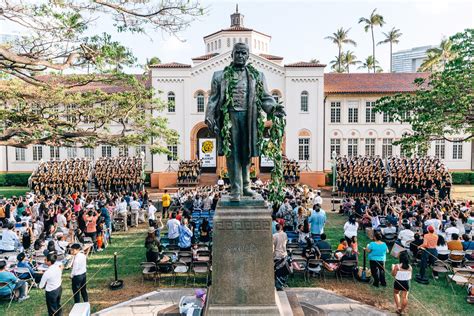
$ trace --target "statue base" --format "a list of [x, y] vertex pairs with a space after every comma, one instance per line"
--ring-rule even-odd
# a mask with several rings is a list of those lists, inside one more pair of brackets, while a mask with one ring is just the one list
[[271, 212], [265, 206], [264, 199], [260, 196], [253, 198], [243, 197], [240, 202], [231, 202], [229, 196], [223, 196], [219, 203], [214, 217], [213, 240], [213, 246], [212, 285], [208, 292], [205, 316], [236, 315], [281, 315], [278, 296], [275, 290], [272, 245], [271, 222]]

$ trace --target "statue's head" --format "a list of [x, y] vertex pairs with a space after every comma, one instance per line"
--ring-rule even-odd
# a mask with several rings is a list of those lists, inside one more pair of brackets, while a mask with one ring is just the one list
[[233, 64], [238, 67], [244, 67], [249, 57], [249, 48], [247, 44], [238, 42], [234, 45], [232, 53], [233, 60]]

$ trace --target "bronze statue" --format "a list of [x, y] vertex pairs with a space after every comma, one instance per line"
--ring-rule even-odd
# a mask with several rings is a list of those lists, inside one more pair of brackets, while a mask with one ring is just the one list
[[[220, 156], [225, 154], [224, 148], [225, 142], [224, 109], [229, 112], [230, 124], [230, 152], [226, 154], [226, 159], [231, 188], [231, 201], [240, 201], [240, 196], [254, 196], [255, 192], [251, 190], [249, 170], [251, 158], [260, 156], [258, 145], [257, 134], [257, 116], [262, 115], [257, 107], [257, 99], [259, 99], [262, 110], [268, 114], [272, 112], [275, 116], [282, 117], [286, 115], [282, 105], [277, 104], [274, 99], [268, 92], [263, 73], [257, 72], [246, 63], [249, 57], [249, 47], [243, 43], [236, 43], [233, 48], [232, 55], [233, 61], [229, 67], [231, 71], [216, 71], [213, 76], [211, 84], [211, 91], [205, 117], [205, 121], [209, 129], [217, 135], [217, 151]], [[258, 82], [263, 86], [263, 91], [257, 95]], [[232, 99], [230, 103], [225, 98], [232, 94]], [[233, 78], [225, 77], [232, 73]]]

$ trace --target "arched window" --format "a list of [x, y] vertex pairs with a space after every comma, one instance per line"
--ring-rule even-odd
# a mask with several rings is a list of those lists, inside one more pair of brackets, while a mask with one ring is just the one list
[[301, 112], [308, 112], [308, 96], [309, 96], [307, 91], [303, 91], [301, 94], [301, 98], [300, 107]]
[[175, 96], [174, 92], [168, 92], [168, 112], [170, 113], [174, 113], [175, 111]]
[[227, 38], [227, 47], [230, 47], [231, 42], [230, 38]]
[[221, 39], [219, 39], [218, 42], [218, 47], [220, 50], [221, 46]]
[[301, 161], [305, 161], [307, 162], [311, 160], [310, 153], [310, 142], [311, 134], [308, 130], [304, 129], [298, 133], [298, 160]]
[[207, 47], [207, 51], [210, 52], [210, 45], [208, 42]]
[[214, 49], [214, 42], [211, 42], [211, 51], [215, 50]]
[[197, 112], [201, 113], [204, 112], [205, 105], [205, 101], [204, 94], [203, 92], [198, 92], [196, 99], [197, 101]]

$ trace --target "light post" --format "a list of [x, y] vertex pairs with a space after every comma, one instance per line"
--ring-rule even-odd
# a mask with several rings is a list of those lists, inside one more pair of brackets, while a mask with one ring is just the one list
[[335, 194], [336, 190], [336, 176], [337, 172], [336, 163], [336, 158], [337, 156], [336, 151], [333, 151], [332, 154], [332, 160], [331, 158], [332, 164], [332, 192], [331, 196], [332, 206], [332, 211], [335, 212], [334, 199]]

